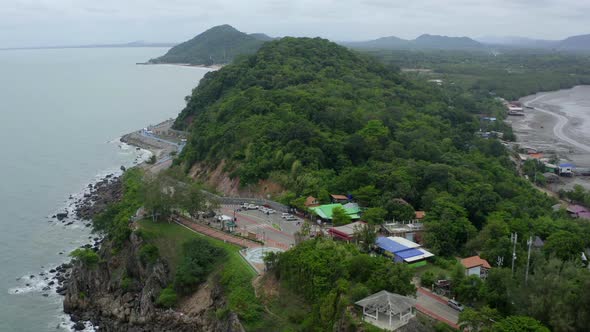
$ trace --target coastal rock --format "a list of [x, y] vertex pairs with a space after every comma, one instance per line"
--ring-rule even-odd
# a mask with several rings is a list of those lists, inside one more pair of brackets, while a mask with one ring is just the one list
[[68, 212], [61, 212], [56, 214], [56, 218], [61, 221], [66, 218], [68, 217]]
[[[173, 278], [166, 264], [160, 261], [145, 267], [139, 259], [139, 251], [143, 243], [142, 239], [132, 234], [127, 244], [116, 251], [112, 251], [112, 244], [105, 240], [98, 253], [101, 259], [97, 266], [87, 267], [79, 262], [75, 262], [63, 303], [65, 312], [76, 315], [80, 321], [90, 321], [102, 331], [134, 331], [138, 332], [159, 331], [201, 331], [224, 332], [244, 332], [236, 314], [231, 313], [223, 321], [216, 318], [215, 313], [218, 309], [227, 307], [221, 286], [216, 281], [209, 287], [201, 287], [195, 295], [195, 303], [184, 307], [180, 306], [175, 310], [168, 310], [157, 307], [154, 302], [163, 288], [170, 284]], [[125, 290], [121, 289], [121, 269], [125, 271], [126, 275], [134, 280], [133, 285]]]
[[83, 323], [79, 321], [74, 324], [73, 329], [76, 331], [81, 331], [85, 329], [86, 328], [84, 324], [85, 323]]

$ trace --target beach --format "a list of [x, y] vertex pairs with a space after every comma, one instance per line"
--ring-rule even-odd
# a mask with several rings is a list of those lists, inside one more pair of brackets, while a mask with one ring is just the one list
[[[533, 148], [543, 153], [544, 157], [550, 158], [557, 157], [562, 162], [572, 162], [578, 169], [590, 168], [590, 86], [579, 86], [569, 89], [537, 94], [521, 98], [521, 102], [525, 106], [525, 117], [508, 117], [507, 121], [511, 124], [517, 137], [517, 141], [521, 148]], [[571, 190], [575, 184], [579, 184], [590, 190], [590, 177], [584, 176], [577, 176], [570, 178], [560, 178], [561, 183], [555, 186], [556, 190], [562, 189]]]

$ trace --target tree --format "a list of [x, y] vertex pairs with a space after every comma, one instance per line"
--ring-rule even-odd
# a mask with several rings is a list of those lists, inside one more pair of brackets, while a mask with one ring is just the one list
[[407, 203], [403, 203], [395, 199], [388, 202], [385, 207], [386, 207], [388, 213], [388, 217], [393, 220], [398, 221], [409, 221], [415, 219], [415, 211], [413, 207]]
[[332, 221], [335, 226], [338, 226], [347, 224], [351, 222], [351, 217], [347, 214], [345, 209], [339, 206], [336, 206], [332, 211]]
[[180, 203], [179, 205], [193, 216], [197, 216], [199, 211], [203, 211], [206, 209], [208, 201], [205, 195], [202, 190], [202, 186], [196, 182], [192, 182], [188, 186], [181, 189], [177, 187], [180, 192], [179, 196], [181, 196], [178, 203]]
[[354, 233], [354, 237], [357, 242], [361, 248], [365, 252], [369, 252], [374, 244], [376, 239], [376, 233], [375, 226], [371, 224], [366, 224], [361, 226], [355, 226]]
[[492, 332], [549, 332], [550, 330], [544, 326], [538, 321], [533, 318], [525, 316], [510, 316], [494, 324], [492, 328]]
[[501, 317], [497, 310], [484, 306], [481, 310], [477, 310], [469, 308], [467, 308], [459, 314], [459, 318], [458, 325], [463, 329], [467, 329], [474, 332], [483, 331], [489, 331], [494, 323], [494, 322], [499, 320]]
[[370, 186], [365, 186], [358, 189], [352, 192], [353, 197], [363, 206], [375, 206], [378, 204], [381, 194], [380, 190], [379, 190], [373, 185], [368, 185]]
[[165, 181], [166, 180], [163, 175], [153, 177], [144, 179], [143, 190], [143, 200], [144, 206], [151, 215], [153, 221], [160, 220], [166, 220], [170, 214], [173, 206], [173, 200], [174, 188]]
[[[479, 276], [471, 275], [466, 278], [462, 279], [457, 286], [453, 288], [454, 292], [457, 294], [458, 298], [464, 302], [473, 303], [477, 302], [479, 298], [482, 287], [483, 282]], [[455, 284], [454, 280], [452, 284]]]
[[385, 209], [377, 207], [378, 208], [370, 208], [366, 210], [362, 213], [362, 220], [370, 224], [374, 225], [378, 225], [382, 224], [387, 213]]
[[548, 237], [543, 248], [547, 254], [553, 254], [562, 260], [568, 260], [575, 259], [581, 256], [581, 254], [584, 249], [584, 242], [580, 235], [576, 234], [563, 230], [554, 233]]
[[481, 290], [481, 295], [488, 305], [504, 314], [509, 314], [512, 310], [512, 306], [509, 294], [509, 287], [512, 283], [511, 270], [506, 268], [494, 268], [490, 270]]
[[454, 202], [449, 198], [444, 196], [435, 200], [434, 207], [427, 214], [425, 218], [426, 231], [425, 238], [426, 243], [436, 252], [440, 255], [445, 256], [450, 256], [461, 251], [464, 245], [476, 232], [475, 227], [466, 219], [466, 210]]

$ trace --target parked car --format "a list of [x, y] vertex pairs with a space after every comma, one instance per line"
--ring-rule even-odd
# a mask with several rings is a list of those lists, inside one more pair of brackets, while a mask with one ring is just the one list
[[272, 214], [276, 213], [277, 212], [273, 209], [267, 209], [267, 213]]
[[282, 213], [281, 216], [281, 218], [285, 219], [290, 216], [292, 216], [288, 213]]
[[457, 301], [452, 299], [447, 302], [447, 303], [450, 307], [461, 312], [464, 311], [464, 306]]
[[247, 209], [250, 210], [257, 210], [258, 208], [258, 206], [253, 204], [249, 204]]
[[292, 215], [290, 215], [284, 219], [288, 220], [286, 221], [293, 221], [298, 220], [298, 218]]

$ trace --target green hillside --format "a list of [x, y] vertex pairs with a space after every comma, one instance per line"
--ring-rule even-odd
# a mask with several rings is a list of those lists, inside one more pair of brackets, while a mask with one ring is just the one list
[[183, 63], [197, 65], [202, 65], [223, 64], [230, 63], [237, 56], [251, 54], [255, 53], [265, 41], [261, 34], [251, 35], [241, 32], [229, 25], [221, 25], [212, 28], [198, 35], [190, 40], [173, 47], [164, 55], [158, 58], [150, 60], [150, 63]]
[[205, 162], [213, 167], [224, 160], [228, 171], [245, 185], [269, 178], [289, 189], [293, 198], [309, 195], [325, 196], [327, 192], [351, 193], [367, 207], [385, 207], [392, 214], [391, 198], [402, 197], [416, 208], [431, 209], [436, 199], [449, 199], [465, 210], [468, 218], [479, 228], [488, 213], [499, 210], [518, 215], [539, 215], [541, 206], [549, 204], [510, 170], [505, 150], [499, 142], [480, 139], [473, 134], [480, 128], [474, 113], [499, 114], [498, 105], [487, 99], [478, 101], [463, 91], [446, 90], [426, 82], [408, 80], [395, 71], [328, 41], [320, 39], [286, 38], [266, 44], [253, 56], [206, 75], [176, 122], [178, 128], [189, 126], [193, 133], [180, 161], [189, 166], [196, 162]]

